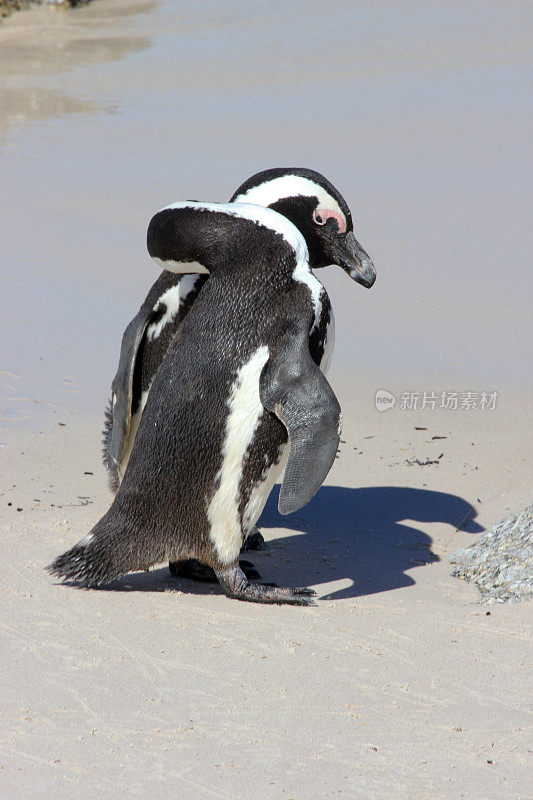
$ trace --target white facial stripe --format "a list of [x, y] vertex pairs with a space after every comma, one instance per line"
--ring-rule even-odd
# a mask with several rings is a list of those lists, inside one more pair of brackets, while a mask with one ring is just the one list
[[234, 202], [239, 203], [245, 202], [257, 204], [263, 206], [268, 206], [283, 198], [298, 196], [317, 197], [320, 206], [336, 212], [346, 221], [345, 216], [336, 200], [322, 187], [311, 179], [295, 175], [286, 175], [272, 180], [268, 180], [261, 184], [250, 189], [244, 194], [238, 195]]
[[239, 502], [239, 487], [243, 470], [244, 458], [263, 413], [263, 408], [259, 394], [259, 380], [261, 372], [269, 357], [268, 347], [262, 345], [240, 369], [232, 387], [228, 403], [229, 412], [225, 428], [225, 436], [222, 452], [222, 464], [217, 476], [218, 488], [208, 506], [207, 515], [210, 525], [210, 537], [214, 544], [220, 560], [225, 564], [231, 564], [238, 556], [242, 542], [242, 533], [238, 510]]
[[157, 257], [153, 257], [153, 260], [160, 266], [168, 271], [179, 274], [184, 273], [188, 274], [192, 273], [201, 274], [209, 274], [208, 269], [198, 262], [179, 262], [172, 260], [164, 260]]
[[[308, 252], [305, 240], [300, 232], [287, 218], [271, 209], [244, 202], [223, 204], [186, 201], [171, 204], [160, 210], [192, 208], [201, 211], [208, 211], [226, 214], [231, 216], [250, 220], [283, 236], [283, 237], [295, 252], [297, 261], [308, 259]], [[167, 266], [167, 264], [177, 262], [162, 262], [158, 259], [154, 259], [160, 264], [171, 271], [181, 271]], [[197, 270], [186, 269], [186, 272], [201, 271]], [[202, 271], [207, 272], [203, 266]]]
[[154, 307], [154, 312], [158, 311], [163, 303], [166, 307], [166, 312], [157, 322], [152, 324], [147, 327], [146, 334], [148, 341], [152, 341], [160, 335], [165, 326], [171, 322], [178, 313], [182, 304], [190, 293], [193, 291], [198, 280], [198, 274], [185, 274], [178, 285], [170, 288], [161, 295]]

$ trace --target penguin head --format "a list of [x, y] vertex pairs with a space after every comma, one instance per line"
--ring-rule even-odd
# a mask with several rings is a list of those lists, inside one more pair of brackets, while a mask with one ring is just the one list
[[257, 173], [242, 184], [233, 195], [230, 202], [239, 203], [250, 203], [271, 208], [289, 219], [303, 235], [309, 251], [309, 263], [313, 269], [335, 264], [339, 266], [355, 281], [368, 288], [375, 282], [376, 274], [373, 262], [355, 238], [351, 213], [346, 201], [334, 186], [320, 173], [304, 168], [274, 168]]

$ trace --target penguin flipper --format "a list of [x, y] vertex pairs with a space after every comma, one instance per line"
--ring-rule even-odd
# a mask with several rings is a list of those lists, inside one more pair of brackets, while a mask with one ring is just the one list
[[[195, 274], [175, 274], [165, 270], [152, 286], [139, 311], [129, 324], [123, 334], [118, 369], [112, 383], [113, 400], [110, 408], [106, 413], [104, 436], [104, 461], [110, 473], [112, 482], [118, 484], [118, 469], [129, 444], [130, 450], [133, 443], [128, 440], [135, 435], [131, 430], [132, 418], [140, 404], [143, 390], [148, 388], [165, 355], [173, 336], [195, 300], [207, 276]], [[150, 325], [156, 326], [157, 332], [152, 342], [147, 334]]]
[[267, 362], [260, 379], [260, 395], [263, 406], [276, 415], [288, 430], [290, 452], [279, 497], [279, 512], [285, 515], [298, 510], [312, 498], [324, 481], [333, 463], [338, 449], [342, 419], [340, 405], [326, 378], [310, 356], [307, 334], [296, 348], [292, 342]]
[[110, 411], [112, 415], [111, 432], [108, 438], [108, 450], [106, 454], [107, 462], [118, 466], [122, 458], [130, 430], [132, 406], [134, 373], [137, 356], [147, 326], [153, 315], [153, 309], [144, 303], [136, 316], [131, 320], [123, 334], [118, 369], [112, 383], [112, 389], [113, 397]]

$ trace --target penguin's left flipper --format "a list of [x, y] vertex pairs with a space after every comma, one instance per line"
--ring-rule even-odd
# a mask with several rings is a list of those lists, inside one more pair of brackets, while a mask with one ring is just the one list
[[122, 458], [130, 432], [134, 369], [138, 351], [153, 312], [145, 303], [128, 325], [123, 335], [118, 369], [112, 383], [113, 401], [111, 411], [112, 419], [107, 447], [106, 459], [112, 464], [118, 465]]
[[279, 496], [278, 508], [280, 513], [285, 515], [297, 511], [311, 499], [323, 483], [334, 461], [339, 444], [342, 419], [340, 406], [331, 387], [309, 353], [308, 334], [296, 340], [292, 340], [267, 362], [260, 379], [260, 397], [264, 407], [276, 415], [288, 430], [290, 452]]

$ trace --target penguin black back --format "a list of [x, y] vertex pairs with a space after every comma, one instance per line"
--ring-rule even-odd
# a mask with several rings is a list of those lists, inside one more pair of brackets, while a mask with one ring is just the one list
[[237, 562], [240, 547], [259, 516], [282, 462], [282, 455], [289, 437], [288, 460], [280, 496], [280, 512], [289, 513], [304, 505], [318, 489], [334, 461], [339, 439], [340, 409], [331, 388], [309, 354], [309, 334], [320, 311], [324, 290], [310, 271], [305, 241], [294, 225], [276, 212], [254, 206], [180, 203], [162, 210], [152, 219], [148, 231], [148, 249], [152, 256], [209, 264], [211, 275], [180, 327], [154, 379], [125, 475], [110, 509], [85, 539], [50, 565], [53, 574], [90, 584], [106, 582], [124, 573], [168, 559], [195, 558], [212, 567], [226, 593], [244, 600], [309, 604], [310, 590], [281, 589], [248, 583]]

